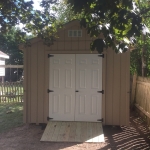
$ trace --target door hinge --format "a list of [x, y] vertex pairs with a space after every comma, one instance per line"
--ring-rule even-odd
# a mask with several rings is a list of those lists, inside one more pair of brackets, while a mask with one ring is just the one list
[[50, 57], [54, 57], [54, 55], [48, 54], [48, 59]]
[[52, 120], [54, 118], [47, 117], [47, 121]]
[[102, 119], [98, 119], [97, 121], [102, 122], [104, 121], [103, 117]]
[[47, 89], [47, 93], [54, 92], [54, 91]]
[[104, 94], [104, 90], [100, 91], [96, 91], [99, 93], [100, 93]]
[[100, 57], [104, 58], [104, 54], [99, 54], [101, 55], [97, 55]]

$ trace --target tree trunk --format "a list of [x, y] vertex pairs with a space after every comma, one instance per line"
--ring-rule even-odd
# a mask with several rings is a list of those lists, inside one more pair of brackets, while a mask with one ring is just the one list
[[145, 55], [145, 44], [146, 36], [142, 34], [143, 45], [142, 52], [142, 77], [146, 76], [146, 71], [145, 73], [146, 68], [146, 64]]

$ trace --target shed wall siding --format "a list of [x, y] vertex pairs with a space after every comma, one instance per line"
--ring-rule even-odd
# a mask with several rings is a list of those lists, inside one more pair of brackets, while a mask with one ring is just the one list
[[29, 123], [40, 123], [44, 122], [44, 117], [45, 111], [46, 111], [44, 106], [48, 107], [47, 106], [44, 100], [46, 96], [45, 95], [46, 91], [45, 88], [47, 88], [45, 80], [45, 60], [46, 60], [44, 51], [44, 47], [43, 42], [40, 42], [35, 45], [33, 45], [24, 51], [24, 72], [25, 76], [24, 85], [24, 118], [24, 122]]
[[44, 82], [43, 80], [44, 83], [44, 95], [43, 99], [44, 97], [43, 101], [44, 111], [43, 116], [44, 118], [43, 119], [45, 123], [47, 122], [47, 118], [49, 113], [49, 106], [48, 108], [49, 104], [49, 94], [46, 92], [45, 91], [46, 90], [49, 88], [49, 65], [48, 52], [45, 51], [44, 55], [45, 53], [44, 66], [44, 70], [45, 68], [44, 75]]
[[[45, 45], [41, 42], [34, 43], [31, 47], [24, 50], [25, 74], [25, 82], [24, 86], [25, 90], [25, 94], [24, 99], [25, 99], [24, 110], [24, 122], [29, 123], [47, 123], [47, 119], [49, 110], [49, 95], [47, 92], [49, 85], [49, 63], [48, 54], [65, 54], [63, 53], [70, 54], [68, 53], [77, 54], [90, 54], [90, 43], [92, 40], [86, 33], [84, 28], [82, 32], [82, 37], [68, 38], [68, 29], [80, 29], [80, 26], [77, 24], [69, 25], [58, 33], [60, 38], [55, 41], [53, 45], [49, 47]], [[103, 105], [102, 111], [102, 115], [104, 119], [104, 124], [111, 125], [129, 125], [129, 93], [127, 93], [129, 90], [129, 63], [130, 53], [128, 52], [124, 54], [115, 54], [113, 50], [109, 49], [104, 52], [105, 56], [103, 60], [103, 88], [106, 92], [103, 94], [102, 107]], [[95, 50], [93, 53], [97, 53]]]
[[113, 72], [113, 93], [112, 97], [113, 107], [112, 116], [113, 114], [113, 124], [120, 124], [120, 118], [119, 120], [120, 112], [120, 108], [119, 110], [120, 106], [119, 108], [120, 104], [120, 98], [121, 100], [120, 93], [120, 89], [121, 85], [120, 83], [121, 77], [120, 73], [121, 69], [121, 63], [117, 63], [120, 62], [121, 62], [121, 55], [119, 54], [114, 54], [114, 55], [113, 59], [114, 57]]
[[105, 121], [106, 119], [105, 123], [107, 124], [111, 124], [113, 120], [112, 112], [113, 106], [112, 108], [113, 104], [112, 100], [113, 92], [113, 51], [109, 50], [107, 50], [107, 54], [106, 58], [107, 56], [106, 67], [106, 88], [105, 92], [106, 91], [105, 93], [106, 97], [105, 104], [106, 108], [104, 109], [106, 110], [105, 113], [106, 115], [105, 118], [106, 116]]
[[34, 60], [33, 57], [31, 57], [31, 65], [30, 63], [31, 67], [30, 65], [31, 69], [30, 67], [31, 77], [31, 82], [30, 80], [31, 84], [30, 82], [31, 91], [30, 95], [31, 99], [30, 104], [31, 105], [30, 109], [31, 115], [30, 113], [31, 117], [31, 121], [35, 123], [39, 122], [38, 121], [37, 119], [38, 113], [38, 73], [37, 75], [38, 71], [38, 58], [39, 60], [38, 55], [38, 47], [37, 45], [39, 44], [34, 45], [32, 46], [31, 55], [32, 56], [34, 56]]
[[130, 57], [130, 52], [127, 52], [123, 54], [116, 54], [113, 50], [109, 49], [107, 51], [106, 70], [106, 80], [105, 85], [106, 87], [105, 92], [106, 90], [105, 95], [106, 99], [105, 100], [105, 120], [106, 118], [105, 124], [110, 125], [129, 125], [129, 83], [129, 79], [130, 73], [129, 75]]
[[43, 53], [44, 49], [42, 48], [44, 48], [42, 43], [40, 43], [42, 42], [38, 43], [37, 47], [38, 51], [37, 49], [38, 53], [38, 59], [37, 66], [38, 64], [37, 77], [38, 79], [37, 80], [38, 86], [37, 84], [38, 89], [37, 87], [37, 94], [38, 102], [37, 106], [38, 108], [37, 112], [38, 110], [37, 116], [38, 114], [37, 122], [40, 123], [38, 122], [43, 122], [44, 120], [44, 114], [43, 116], [44, 108], [44, 102], [43, 104], [44, 93], [46, 92], [44, 88], [44, 71], [45, 73], [44, 65], [45, 67], [44, 61], [45, 57], [44, 56], [44, 51]]
[[27, 84], [28, 86], [27, 77], [28, 77], [27, 72], [27, 68], [28, 64], [27, 66], [27, 61], [26, 61], [28, 57], [27, 52], [28, 51], [27, 48], [25, 52], [24, 50], [24, 80], [23, 85], [24, 89], [24, 93], [23, 100], [24, 98], [23, 109], [24, 107], [23, 112], [23, 121], [24, 123], [27, 122], [27, 114], [26, 113], [28, 112], [27, 107], [28, 109], [27, 102], [27, 98], [28, 100], [27, 93]]

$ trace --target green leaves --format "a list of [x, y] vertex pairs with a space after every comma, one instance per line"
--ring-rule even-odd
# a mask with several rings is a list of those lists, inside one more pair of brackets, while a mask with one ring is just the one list
[[84, 18], [82, 18], [80, 22], [81, 29], [82, 27], [86, 28], [86, 19]]
[[18, 49], [18, 38], [22, 38], [21, 34], [19, 32], [19, 35], [17, 30], [13, 28], [14, 29], [12, 29], [8, 32], [5, 34], [0, 33], [0, 47], [1, 51], [2, 51], [10, 56], [10, 57], [7, 61], [6, 59], [7, 64], [8, 64], [17, 65], [15, 64], [22, 65], [23, 63], [23, 52]]
[[90, 46], [91, 50], [94, 51], [96, 49], [100, 55], [102, 53], [105, 46], [105, 43], [103, 39], [97, 39], [93, 41]]
[[[83, 15], [83, 19], [81, 21], [82, 26], [87, 28], [87, 32], [92, 36], [90, 37], [95, 37], [99, 34], [101, 34], [104, 36], [103, 40], [107, 47], [109, 46], [113, 47], [116, 51], [117, 52], [121, 52], [119, 51], [125, 52], [131, 44], [134, 44], [134, 41], [128, 42], [124, 41], [124, 38], [130, 39], [132, 37], [136, 37], [136, 38], [140, 36], [143, 31], [145, 35], [146, 34], [149, 33], [146, 26], [144, 26], [144, 19], [145, 13], [150, 14], [150, 8], [148, 4], [148, 0], [141, 1], [127, 0], [98, 0], [100, 1], [94, 0], [85, 1], [75, 0], [68, 0], [68, 4], [69, 2], [73, 7], [76, 12], [81, 12], [85, 15]], [[113, 43], [119, 43], [118, 47], [119, 49], [120, 50], [116, 49], [117, 44], [116, 45]], [[111, 40], [109, 36], [110, 34], [113, 38]], [[105, 26], [109, 24], [109, 27]]]
[[[21, 23], [24, 25], [22, 31], [19, 31], [18, 34], [18, 38], [19, 42], [25, 42], [25, 36], [26, 32], [31, 33], [35, 36], [38, 36], [44, 38], [50, 38], [47, 36], [52, 36], [56, 30], [54, 26], [52, 24], [55, 22], [55, 16], [52, 15], [50, 9], [50, 4], [53, 4], [57, 2], [57, 0], [42, 0], [41, 5], [42, 7], [43, 5], [43, 10], [41, 11], [34, 9], [32, 3], [33, 5], [33, 1], [31, 0], [26, 1], [22, 0], [1, 0], [0, 3], [0, 32], [2, 33], [6, 33], [13, 27], [20, 24]], [[51, 28], [47, 29], [48, 25]], [[53, 27], [53, 29], [52, 30], [52, 25]], [[46, 33], [49, 32], [51, 33]]]
[[[4, 0], [1, 0], [0, 3], [0, 21], [1, 19], [0, 24], [1, 27], [0, 31], [4, 33], [13, 26], [15, 26], [15, 25], [20, 23], [22, 17], [23, 18], [28, 18], [29, 14], [29, 11], [30, 13], [33, 9], [33, 5], [32, 7], [33, 2], [32, 1], [28, 1], [26, 2], [23, 0], [18, 1], [14, 0], [6, 0], [8, 1]], [[25, 21], [22, 22], [25, 23]], [[27, 19], [26, 20], [27, 22]]]
[[[102, 34], [103, 40], [98, 39], [91, 44], [91, 50], [97, 50], [101, 53], [103, 47], [113, 47], [117, 52], [122, 51], [122, 52], [126, 51], [130, 44], [134, 44], [134, 41], [126, 42], [125, 38], [129, 39], [132, 37], [138, 38], [143, 32], [145, 35], [149, 34], [148, 26], [150, 26], [150, 21], [147, 21], [147, 19], [150, 15], [150, 9], [149, 5], [148, 0], [144, 0], [140, 1], [136, 0], [90, 0], [65, 0], [59, 3], [58, 4], [59, 0], [41, 0], [41, 6], [43, 7], [42, 11], [35, 10], [32, 5], [33, 4], [32, 0], [27, 1], [21, 0], [0, 0], [0, 29], [1, 33], [5, 33], [17, 24], [24, 23], [23, 32], [18, 32], [18, 36], [20, 41], [25, 41], [25, 32], [29, 32], [36, 36], [40, 37], [46, 40], [55, 40], [51, 37], [55, 36], [56, 30], [60, 27], [65, 23], [70, 21], [74, 19], [81, 19], [81, 27], [87, 28], [87, 32], [90, 36], [95, 38]], [[119, 50], [115, 48], [119, 44]], [[101, 43], [99, 46], [97, 41]]]

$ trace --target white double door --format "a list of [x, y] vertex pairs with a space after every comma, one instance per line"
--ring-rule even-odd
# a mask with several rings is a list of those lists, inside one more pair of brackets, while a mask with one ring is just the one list
[[99, 119], [101, 119], [102, 107], [102, 94], [98, 92], [103, 90], [102, 89], [102, 58], [97, 55], [99, 54], [54, 54], [53, 57], [50, 57], [50, 66], [49, 73], [50, 77], [49, 84], [49, 88], [51, 92], [49, 94], [49, 117], [59, 121], [88, 121], [95, 122]]

